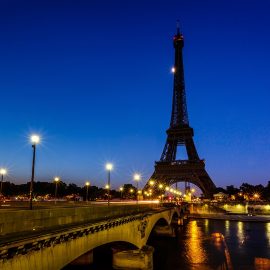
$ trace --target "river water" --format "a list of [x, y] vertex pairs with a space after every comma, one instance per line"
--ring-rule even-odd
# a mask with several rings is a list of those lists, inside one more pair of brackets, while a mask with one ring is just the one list
[[176, 234], [177, 238], [156, 238], [151, 240], [151, 244], [155, 246], [154, 267], [155, 270], [163, 270], [167, 269], [180, 270], [196, 269], [201, 270], [216, 269], [220, 270], [225, 269], [245, 270], [254, 269], [259, 270], [264, 269], [270, 269], [270, 242], [270, 223], [230, 221], [200, 219], [196, 220], [190, 220], [186, 226], [179, 229]]

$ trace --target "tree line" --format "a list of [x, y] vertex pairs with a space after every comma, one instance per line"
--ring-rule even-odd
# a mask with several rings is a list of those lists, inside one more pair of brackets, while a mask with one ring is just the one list
[[226, 189], [220, 187], [216, 189], [216, 192], [222, 192], [229, 195], [230, 197], [234, 197], [235, 200], [242, 200], [251, 199], [255, 196], [259, 199], [266, 200], [270, 200], [270, 182], [269, 180], [267, 184], [268, 185], [264, 186], [262, 184], [254, 185], [247, 183], [243, 182], [239, 188], [234, 187], [234, 185], [230, 185], [226, 187]]
[[[62, 198], [69, 195], [80, 196], [86, 199], [87, 190], [87, 186], [81, 187], [73, 183], [67, 184], [60, 180], [57, 184], [57, 197]], [[2, 194], [7, 197], [20, 196], [28, 196], [30, 188], [30, 182], [23, 184], [16, 184], [9, 182], [2, 182]], [[34, 197], [41, 196], [50, 195], [48, 196], [55, 197], [55, 192], [56, 184], [52, 182], [38, 182], [40, 181], [34, 183]], [[137, 189], [131, 184], [123, 184], [123, 191], [117, 190], [110, 190], [110, 197], [113, 198], [134, 199], [136, 198]], [[108, 190], [104, 188], [100, 188], [96, 186], [88, 186], [88, 199], [91, 200], [102, 199], [106, 199], [108, 195]]]
[[[257, 198], [264, 200], [270, 200], [270, 182], [269, 180], [266, 186], [260, 185], [262, 184], [255, 185], [244, 183], [238, 188], [233, 185], [230, 185], [225, 188], [219, 187], [216, 189], [216, 193], [221, 192], [227, 194], [231, 197], [234, 197], [235, 200], [244, 200], [248, 198], [252, 198], [256, 193], [259, 197]], [[70, 195], [74, 195], [86, 198], [87, 186], [81, 187], [73, 183], [67, 184], [63, 181], [59, 181], [57, 185], [57, 193], [59, 198], [64, 197]], [[18, 196], [28, 196], [30, 188], [30, 182], [23, 184], [16, 184], [9, 182], [2, 182], [2, 194], [7, 197]], [[110, 198], [136, 199], [137, 190], [136, 187], [131, 184], [123, 184], [123, 191], [117, 190], [110, 190]], [[56, 184], [52, 182], [38, 182], [40, 181], [34, 183], [34, 196], [42, 196], [49, 195], [54, 198], [55, 192], [55, 188]], [[94, 186], [88, 186], [88, 192], [89, 200], [102, 199], [106, 199], [108, 191], [107, 189]]]

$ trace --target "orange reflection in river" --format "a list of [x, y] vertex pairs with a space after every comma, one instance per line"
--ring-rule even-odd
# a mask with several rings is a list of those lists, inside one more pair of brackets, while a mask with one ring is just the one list
[[207, 255], [202, 243], [203, 239], [202, 240], [203, 234], [200, 227], [198, 227], [197, 222], [198, 221], [193, 220], [188, 223], [188, 225], [187, 232], [189, 237], [189, 241], [186, 242], [186, 255], [191, 263], [198, 264], [204, 263], [207, 262]]

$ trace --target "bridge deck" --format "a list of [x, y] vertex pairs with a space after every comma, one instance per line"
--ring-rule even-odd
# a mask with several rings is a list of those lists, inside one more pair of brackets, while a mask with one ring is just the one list
[[[73, 231], [77, 229], [80, 230], [86, 227], [102, 225], [125, 218], [132, 217], [139, 215], [141, 216], [152, 211], [158, 211], [162, 210], [161, 206], [156, 204], [132, 205], [112, 205], [108, 206], [103, 204], [86, 204], [78, 206], [77, 204], [61, 204], [54, 206], [48, 204], [44, 205], [41, 204], [31, 211], [24, 209], [24, 206], [17, 207], [16, 205], [11, 206], [10, 209], [0, 209], [0, 225], [1, 229], [0, 238], [0, 249], [14, 243], [28, 241], [32, 238], [47, 238], [48, 236], [57, 235], [63, 232]], [[9, 225], [9, 223], [17, 223], [12, 229]]]

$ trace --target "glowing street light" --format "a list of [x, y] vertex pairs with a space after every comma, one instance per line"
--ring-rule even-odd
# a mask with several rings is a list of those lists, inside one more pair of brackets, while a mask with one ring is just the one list
[[113, 164], [109, 163], [107, 163], [106, 166], [106, 170], [111, 171], [113, 168]]
[[105, 167], [108, 172], [108, 185], [107, 183], [108, 189], [108, 194], [107, 192], [108, 196], [108, 207], [110, 204], [110, 177], [111, 179], [110, 175], [111, 171], [113, 168], [113, 164], [111, 163], [107, 163]]
[[256, 199], [259, 199], [260, 195], [257, 193], [256, 193], [252, 196]]
[[4, 175], [8, 174], [7, 173], [7, 170], [5, 168], [1, 168], [0, 170], [1, 178], [1, 183], [0, 194], [2, 194], [3, 184], [4, 179]]
[[55, 185], [55, 202], [56, 204], [57, 195], [58, 181], [59, 183], [60, 179], [59, 177], [55, 177], [54, 179]]
[[166, 191], [169, 191], [170, 189], [167, 185], [165, 188]]
[[159, 184], [159, 189], [162, 189], [163, 188], [163, 184]]
[[34, 135], [31, 135], [30, 139], [32, 144], [36, 144], [35, 145], [40, 143], [40, 136], [36, 134], [32, 134]]
[[35, 172], [35, 165], [36, 149], [36, 145], [40, 143], [40, 136], [36, 134], [32, 134], [34, 135], [31, 135], [30, 140], [32, 144], [33, 151], [32, 168], [31, 180], [30, 187], [30, 196], [29, 207], [31, 211], [32, 209], [33, 192], [33, 187]]
[[90, 184], [89, 180], [88, 182], [87, 180], [85, 184], [86, 188], [86, 198], [87, 204], [89, 200], [88, 191]]

